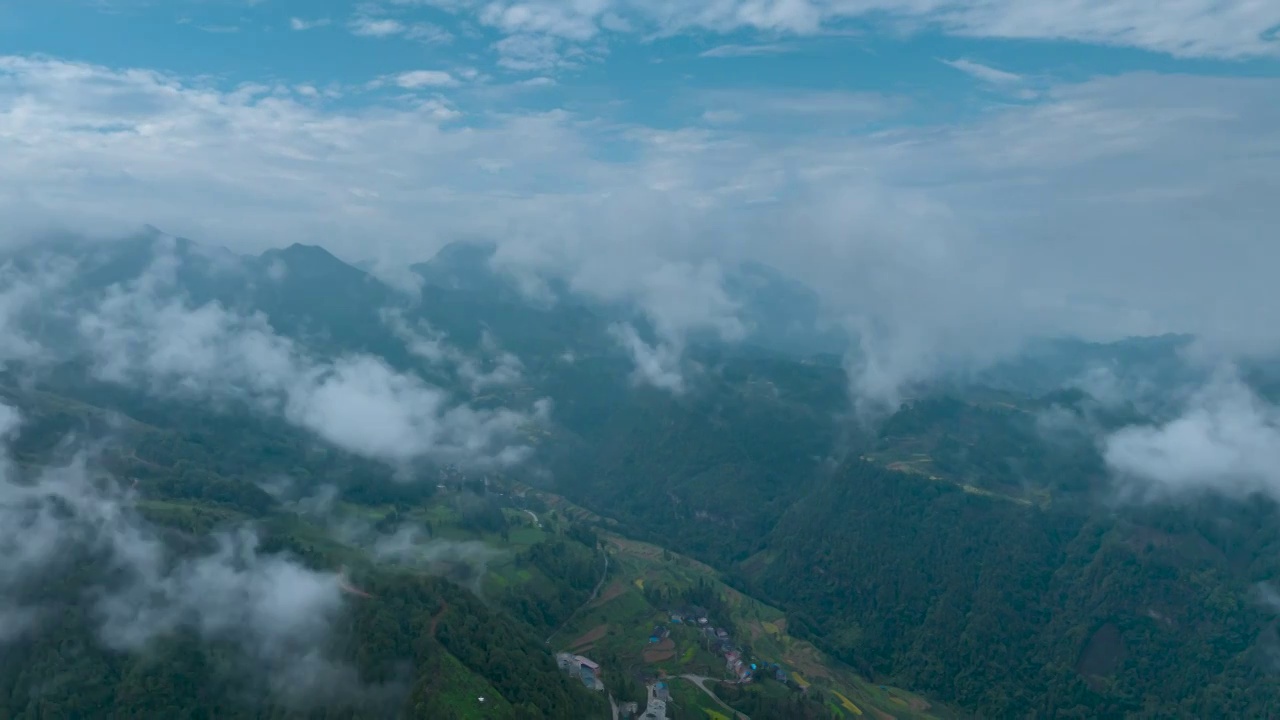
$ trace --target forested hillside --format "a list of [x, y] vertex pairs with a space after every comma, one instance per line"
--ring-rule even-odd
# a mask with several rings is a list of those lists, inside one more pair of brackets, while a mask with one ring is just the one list
[[[1267, 500], [1116, 507], [1106, 493], [1106, 471], [1094, 448], [1073, 438], [1048, 439], [1037, 431], [1035, 409], [1081, 401], [1071, 396], [1019, 400], [1024, 406], [943, 398], [906, 407], [882, 424], [874, 435], [822, 436], [824, 426], [776, 399], [753, 406], [769, 416], [757, 430], [747, 410], [720, 424], [710, 407], [682, 422], [679, 409], [664, 413], [665, 423], [641, 422], [592, 445], [596, 461], [581, 468], [590, 477], [566, 488], [589, 507], [621, 519], [628, 531], [663, 542], [720, 566], [743, 588], [789, 610], [790, 628], [872, 677], [888, 677], [985, 717], [1147, 717], [1264, 716], [1280, 698], [1280, 683], [1274, 671], [1274, 616], [1257, 585], [1275, 577], [1277, 507]], [[844, 453], [846, 459], [832, 467], [822, 450]]]
[[[435, 484], [395, 482], [384, 467], [332, 450], [274, 423], [119, 396], [99, 406], [48, 392], [7, 386], [3, 401], [26, 417], [11, 445], [19, 465], [6, 470], [0, 504], [7, 526], [0, 536], [7, 553], [32, 553], [33, 535], [57, 531], [64, 548], [49, 567], [32, 567], [38, 555], [7, 556], [4, 652], [0, 654], [0, 714], [5, 717], [324, 718], [580, 718], [604, 714], [604, 700], [558, 670], [533, 628], [449, 580], [381, 562], [358, 547], [347, 545], [262, 488], [275, 472], [318, 487], [327, 484], [358, 506], [418, 506]], [[71, 431], [109, 439], [94, 448], [75, 442]], [[357, 588], [343, 596], [341, 583]]]
[[1267, 540], [1234, 534], [1275, 512], [1273, 506], [1237, 510], [1232, 538], [1200, 526], [1183, 512], [1154, 511], [1121, 518], [1090, 517], [1030, 507], [853, 460], [830, 474], [812, 494], [789, 511], [770, 536], [769, 551], [747, 565], [744, 584], [791, 609], [791, 628], [869, 673], [881, 673], [930, 689], [986, 716], [1147, 717], [1265, 716], [1280, 691], [1271, 662], [1271, 612], [1258, 602], [1251, 579], [1270, 575], [1255, 558], [1275, 556], [1274, 531]]
[[[13, 314], [11, 329], [46, 347], [73, 348], [57, 357], [23, 354], [3, 376], [0, 398], [22, 416], [6, 441], [13, 468], [6, 476], [7, 549], [28, 547], [32, 529], [72, 527], [82, 540], [57, 568], [22, 559], [4, 589], [3, 712], [14, 717], [70, 716], [137, 707], [170, 717], [587, 717], [608, 711], [603, 698], [557, 670], [542, 637], [563, 624], [596, 588], [596, 542], [584, 529], [547, 528], [527, 507], [493, 502], [487, 483], [502, 480], [553, 491], [598, 515], [601, 526], [707, 562], [728, 581], [784, 610], [788, 628], [875, 681], [897, 682], [977, 717], [1264, 717], [1280, 705], [1273, 593], [1280, 547], [1276, 504], [1256, 494], [1121, 498], [1098, 437], [1151, 420], [1179, 398], [1117, 399], [1062, 380], [1095, 363], [1162, 383], [1182, 376], [1181, 338], [1041, 348], [988, 385], [951, 379], [913, 388], [906, 402], [881, 416], [853, 413], [846, 368], [837, 360], [764, 347], [701, 343], [685, 348], [681, 393], [643, 383], [634, 358], [610, 334], [626, 310], [576, 297], [559, 285], [555, 302], [530, 302], [485, 264], [486, 253], [455, 249], [415, 269], [422, 293], [410, 297], [321, 250], [302, 246], [232, 261], [192, 245], [148, 238], [91, 256], [43, 307]], [[225, 575], [235, 588], [227, 602], [261, 602], [269, 618], [288, 613], [296, 588], [249, 582], [264, 563], [311, 587], [328, 629], [315, 644], [290, 634], [264, 649], [179, 591]], [[321, 659], [343, 693], [306, 708], [278, 691], [291, 677], [281, 657]], [[103, 603], [128, 590], [131, 603], [109, 605], [141, 637], [113, 635]], [[32, 608], [66, 620], [18, 632]], [[444, 553], [425, 552], [412, 533], [455, 543]], [[48, 264], [18, 259], [5, 270], [24, 278]], [[1274, 376], [1261, 367], [1248, 376], [1261, 392], [1274, 391]], [[793, 346], [825, 345], [780, 331]], [[246, 674], [246, 647], [260, 663]]]

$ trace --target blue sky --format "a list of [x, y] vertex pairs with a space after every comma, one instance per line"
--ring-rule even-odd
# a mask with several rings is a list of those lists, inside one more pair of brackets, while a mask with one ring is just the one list
[[107, 235], [149, 224], [246, 252], [297, 241], [322, 244], [349, 259], [373, 259], [387, 278], [451, 240], [481, 237], [499, 242], [499, 260], [515, 272], [562, 274], [584, 292], [636, 301], [656, 318], [675, 348], [695, 328], [734, 334], [733, 309], [717, 279], [723, 264], [750, 259], [775, 265], [818, 289], [836, 316], [868, 333], [884, 333], [876, 378], [892, 385], [948, 358], [989, 356], [1035, 334], [1068, 333], [1100, 338], [1164, 331], [1196, 331], [1233, 353], [1280, 349], [1280, 306], [1268, 302], [1280, 253], [1274, 230], [1280, 221], [1280, 4], [1243, 0], [970, 0], [326, 0], [51, 0], [0, 5], [0, 204], [16, 237], [54, 228]]
[[[914, 100], [906, 119], [927, 122], [975, 109], [973, 105], [1051, 83], [1136, 71], [1275, 76], [1279, 71], [1276, 10], [1241, 11], [1240, 26], [1196, 29], [1197, 2], [1181, 24], [1175, 12], [1162, 29], [1126, 32], [1127, 24], [1172, 14], [1121, 1], [1118, 20], [1096, 10], [1097, 21], [1060, 22], [1053, 15], [1086, 15], [1071, 6], [1102, 7], [1107, 3], [1028, 3], [1059, 8], [1021, 21], [988, 19], [989, 26], [948, 30], [945, 11], [952, 3], [783, 1], [765, 2], [613, 2], [606, 0], [519, 3], [460, 0], [389, 0], [370, 2], [331, 0], [54, 0], [1, 8], [0, 47], [17, 54], [44, 54], [116, 67], [153, 68], [185, 76], [210, 76], [226, 86], [249, 82], [342, 88], [347, 102], [369, 102], [374, 98], [349, 91], [380, 77], [424, 70], [452, 75], [459, 84], [482, 88], [541, 81], [511, 103], [523, 108], [576, 107], [655, 124], [680, 124], [700, 112], [691, 98], [706, 90], [775, 88], [892, 94]], [[840, 12], [840, 5], [882, 7], [869, 13]], [[706, 7], [721, 8], [713, 20], [699, 19]], [[936, 12], [905, 12], [908, 7], [938, 5]], [[998, 7], [1000, 2], [966, 3]]]

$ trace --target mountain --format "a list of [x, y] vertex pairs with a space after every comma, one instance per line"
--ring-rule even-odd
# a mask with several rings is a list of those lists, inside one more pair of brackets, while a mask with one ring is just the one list
[[[64, 294], [14, 316], [66, 321], [66, 337], [81, 338], [75, 319], [167, 261], [172, 278], [133, 298], [143, 310], [179, 297], [192, 311], [215, 301], [238, 319], [260, 314], [278, 338], [212, 313], [200, 315], [242, 354], [262, 353], [282, 373], [270, 383], [201, 363], [181, 344], [157, 360], [244, 385], [211, 401], [166, 375], [169, 385], [121, 384], [78, 357], [33, 374], [14, 371], [3, 384], [6, 403], [21, 404], [35, 436], [20, 435], [11, 452], [21, 465], [66, 456], [57, 439], [69, 431], [98, 435], [136, 426], [146, 445], [118, 460], [120, 477], [138, 477], [150, 520], [199, 537], [239, 517], [263, 521], [268, 545], [330, 568], [344, 561], [370, 594], [408, 597], [386, 618], [349, 625], [395, 651], [373, 650], [356, 636], [337, 634], [332, 652], [356, 665], [359, 677], [394, 678], [389, 657], [452, 687], [478, 687], [535, 716], [571, 696], [532, 698], [521, 678], [550, 683], [527, 638], [590, 593], [593, 542], [534, 552], [479, 601], [464, 566], [451, 585], [420, 586], [310, 524], [248, 477], [279, 475], [334, 488], [343, 500], [393, 527], [408, 513], [422, 524], [460, 521], [501, 529], [496, 517], [524, 514], [470, 499], [440, 510], [435, 479], [455, 477], [517, 484], [556, 494], [584, 509], [573, 523], [661, 545], [706, 564], [737, 588], [782, 608], [787, 629], [876, 682], [904, 684], [976, 717], [1264, 717], [1280, 702], [1274, 613], [1265, 598], [1280, 569], [1276, 503], [1259, 495], [1186, 503], [1116, 501], [1115, 485], [1098, 440], [1121, 428], [1162, 421], [1204, 374], [1182, 359], [1189, 337], [1137, 338], [1105, 344], [1053, 338], [977, 375], [937, 383], [872, 424], [849, 413], [847, 378], [838, 361], [814, 353], [840, 352], [839, 336], [821, 329], [821, 307], [810, 292], [765, 267], [729, 268], [725, 282], [757, 334], [749, 350], [705, 339], [689, 345], [689, 391], [676, 395], [632, 382], [633, 361], [609, 333], [610, 325], [635, 313], [553, 287], [556, 302], [531, 302], [490, 263], [492, 248], [457, 244], [412, 269], [423, 281], [413, 298], [316, 247], [296, 246], [249, 258], [154, 235], [98, 248], [54, 248], [84, 265]], [[442, 602], [477, 614], [424, 647], [402, 645], [441, 611]], [[1264, 394], [1279, 386], [1273, 364], [1256, 363], [1240, 373]], [[564, 574], [536, 591], [514, 581], [540, 562]], [[113, 681], [144, 670], [105, 654], [92, 671]], [[501, 644], [500, 666], [486, 665], [477, 649], [483, 641]], [[4, 675], [10, 687], [32, 688], [14, 663]], [[40, 667], [57, 665], [53, 648], [31, 648]], [[498, 463], [494, 437], [520, 450]], [[511, 637], [511, 645], [484, 635], [489, 621]], [[29, 253], [12, 260], [18, 270], [42, 267]], [[477, 452], [486, 462], [457, 468], [458, 459]], [[11, 693], [11, 709], [38, 701]], [[503, 625], [514, 607], [525, 628]], [[382, 415], [371, 398], [395, 409]]]
[[[823, 327], [823, 309], [817, 294], [807, 287], [771, 268], [756, 262], [726, 264], [722, 269], [724, 291], [735, 306], [748, 331], [747, 342], [773, 351], [801, 357], [822, 353], [841, 354], [849, 347], [848, 338], [841, 330]], [[520, 306], [553, 304], [563, 311], [588, 312], [602, 322], [628, 322], [644, 328], [648, 321], [632, 308], [576, 295], [561, 278], [543, 278], [547, 295], [533, 298], [522, 292], [514, 278], [493, 268], [496, 246], [486, 243], [456, 242], [445, 246], [429, 261], [413, 265], [411, 269], [427, 287], [457, 290]]]
[[[225, 415], [185, 403], [157, 403], [125, 393], [98, 392], [100, 406], [69, 397], [94, 395], [92, 388], [63, 385], [55, 395], [51, 379], [43, 391], [6, 385], [2, 396], [6, 412], [20, 411], [25, 421], [6, 444], [20, 466], [5, 466], [0, 477], [0, 542], [6, 549], [0, 593], [0, 713], [6, 717], [447, 718], [578, 718], [605, 714], [605, 700], [560, 671], [533, 629], [455, 582], [410, 561], [454, 546], [420, 539], [397, 545], [399, 562], [388, 564], [383, 549], [391, 538], [407, 538], [414, 519], [384, 513], [384, 506], [445, 506], [431, 500], [435, 484], [399, 482], [387, 468], [316, 445], [306, 434], [263, 418]], [[68, 445], [67, 429], [90, 431], [113, 427], [105, 446]], [[303, 503], [263, 483], [275, 476], [302, 483]], [[587, 594], [538, 571], [529, 571], [573, 599]], [[326, 488], [337, 494], [320, 504], [306, 495]], [[463, 524], [448, 524], [448, 532], [466, 532]], [[342, 515], [340, 508], [357, 508], [360, 515]], [[377, 530], [367, 515], [383, 519]]]

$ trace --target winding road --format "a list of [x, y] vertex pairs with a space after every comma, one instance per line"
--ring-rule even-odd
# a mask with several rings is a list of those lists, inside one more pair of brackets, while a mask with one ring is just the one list
[[707, 677], [688, 674], [679, 676], [680, 678], [691, 681], [721, 706], [739, 720], [750, 720], [749, 716], [737, 711], [720, 699], [705, 683], [709, 681], [714, 682], [719, 682], [719, 680]]
[[537, 528], [541, 528], [542, 526], [541, 522], [538, 516], [531, 510], [525, 509], [524, 512], [530, 516], [534, 522]]

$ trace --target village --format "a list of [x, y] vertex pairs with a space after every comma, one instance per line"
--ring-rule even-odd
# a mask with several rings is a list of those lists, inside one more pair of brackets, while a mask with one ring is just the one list
[[[649, 633], [648, 644], [655, 647], [670, 642], [672, 627], [681, 626], [695, 630], [704, 646], [723, 660], [725, 672], [724, 678], [709, 678], [693, 675], [679, 676], [692, 682], [705, 692], [715, 698], [714, 692], [704, 684], [709, 681], [747, 684], [767, 673], [769, 678], [781, 683], [788, 683], [787, 672], [777, 663], [753, 663], [746, 649], [735, 642], [729, 631], [714, 624], [707, 609], [695, 605], [676, 608], [666, 612], [670, 625], [655, 625]], [[615, 718], [638, 718], [642, 720], [668, 720], [667, 708], [671, 700], [671, 691], [666, 674], [660, 671], [654, 676], [646, 676], [647, 700], [643, 712], [635, 702], [613, 703]], [[596, 691], [605, 691], [600, 665], [584, 655], [561, 651], [556, 657], [560, 669], [580, 679], [586, 687]]]
[[751, 720], [745, 712], [735, 708], [807, 701], [825, 707], [833, 716], [853, 720], [870, 714], [880, 720], [932, 720], [945, 716], [932, 713], [928, 701], [894, 686], [871, 682], [821, 652], [809, 642], [788, 634], [785, 614], [719, 581], [714, 570], [694, 559], [608, 531], [609, 522], [552, 494], [517, 485], [510, 496], [517, 505], [528, 496], [537, 500], [529, 517], [546, 528], [587, 524], [598, 531], [604, 570], [589, 599], [545, 640], [556, 649], [559, 668], [608, 698], [614, 720], [703, 720]]
[[[787, 682], [787, 672], [776, 663], [760, 664], [754, 663], [743, 648], [736, 643], [727, 630], [715, 626], [711, 623], [706, 609], [696, 606], [691, 606], [671, 611], [669, 615], [671, 623], [696, 627], [705, 638], [711, 650], [717, 655], [724, 658], [727, 675], [732, 681], [742, 684], [750, 683], [759, 673], [768, 673], [779, 682]], [[666, 627], [658, 626], [651, 635], [650, 642], [657, 642], [669, 636], [670, 632]]]

